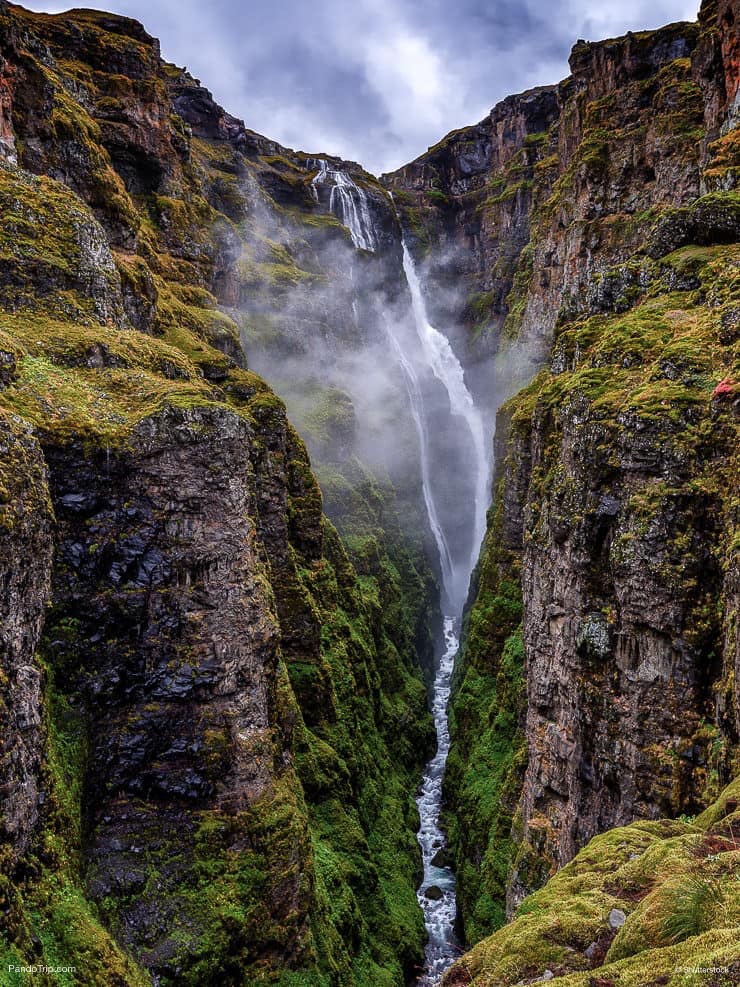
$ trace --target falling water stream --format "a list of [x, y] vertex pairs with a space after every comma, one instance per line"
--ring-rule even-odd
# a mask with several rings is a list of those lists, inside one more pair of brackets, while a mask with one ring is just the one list
[[[446, 600], [450, 610], [444, 619], [444, 649], [439, 659], [433, 687], [432, 709], [437, 737], [437, 751], [425, 768], [421, 787], [416, 800], [420, 818], [418, 838], [422, 853], [424, 872], [418, 898], [424, 913], [428, 936], [424, 967], [418, 981], [419, 985], [436, 985], [444, 972], [461, 953], [461, 945], [455, 931], [456, 903], [455, 877], [443, 854], [446, 843], [440, 824], [443, 776], [450, 745], [447, 710], [455, 659], [459, 643], [459, 624], [469, 580], [485, 530], [489, 480], [489, 469], [482, 418], [465, 383], [463, 370], [446, 337], [429, 322], [418, 276], [408, 247], [403, 240], [403, 265], [410, 291], [420, 356], [447, 392], [451, 413], [462, 428], [468, 430], [473, 453], [470, 464], [474, 489], [474, 507], [472, 549], [468, 563], [453, 564], [442, 527], [437, 541]], [[436, 514], [433, 478], [422, 468], [424, 495], [432, 529], [436, 536], [434, 518]], [[424, 456], [421, 431], [426, 427], [423, 404], [413, 409], [421, 390], [410, 387], [409, 394]]]
[[[416, 801], [420, 817], [418, 836], [423, 862], [423, 880], [418, 892], [428, 934], [424, 965], [417, 984], [432, 987], [462, 951], [455, 930], [456, 896], [454, 871], [445, 864], [445, 837], [440, 825], [443, 775], [450, 745], [447, 710], [456, 653], [458, 649], [460, 619], [470, 577], [485, 530], [489, 488], [489, 461], [487, 456], [483, 420], [466, 385], [463, 370], [446, 337], [429, 322], [419, 280], [410, 251], [403, 240], [403, 267], [411, 296], [415, 335], [399, 333], [389, 319], [385, 319], [388, 338], [404, 377], [410, 407], [419, 442], [423, 495], [429, 523], [438, 551], [446, 612], [444, 619], [444, 646], [436, 668], [431, 705], [437, 736], [437, 751], [426, 767]], [[433, 468], [430, 446], [430, 413], [418, 371], [430, 372], [445, 389], [453, 422], [470, 467], [474, 501], [472, 521], [472, 547], [469, 559], [455, 561], [438, 509], [438, 471]], [[330, 169], [325, 159], [317, 159], [318, 172], [313, 181], [314, 195], [318, 202], [317, 186], [332, 182], [328, 207], [350, 231], [354, 245], [366, 250], [376, 250], [377, 242], [366, 193], [345, 172]]]
[[422, 783], [416, 799], [420, 817], [420, 827], [417, 837], [422, 852], [423, 866], [423, 879], [417, 895], [424, 914], [428, 938], [425, 950], [424, 968], [418, 979], [418, 985], [436, 985], [444, 972], [463, 951], [455, 930], [456, 904], [456, 884], [454, 872], [439, 856], [445, 852], [446, 840], [440, 826], [443, 776], [450, 745], [447, 708], [450, 695], [451, 681], [459, 641], [456, 621], [451, 617], [444, 617], [444, 650], [440, 658], [434, 681], [432, 709], [437, 736], [437, 751], [425, 767]]
[[433, 374], [446, 390], [452, 415], [462, 421], [472, 441], [473, 458], [470, 464], [474, 486], [473, 536], [470, 558], [454, 574], [454, 584], [448, 591], [455, 610], [461, 610], [467, 593], [469, 578], [476, 561], [486, 526], [486, 516], [489, 500], [489, 468], [483, 420], [465, 383], [463, 369], [447, 338], [429, 322], [420, 283], [411, 254], [403, 239], [403, 267], [411, 294], [415, 326], [422, 354]]
[[355, 247], [373, 252], [376, 248], [376, 239], [366, 192], [358, 186], [346, 172], [329, 168], [327, 159], [317, 159], [319, 171], [311, 182], [314, 198], [318, 201], [318, 186], [331, 182], [329, 205], [329, 209], [349, 230]]

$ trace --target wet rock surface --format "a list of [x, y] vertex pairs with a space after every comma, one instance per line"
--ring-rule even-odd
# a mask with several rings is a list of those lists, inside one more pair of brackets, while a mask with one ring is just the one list
[[3, 809], [0, 825], [0, 838], [16, 861], [28, 850], [43, 798], [40, 777], [42, 754], [42, 673], [35, 656], [49, 591], [52, 551], [52, 518], [46, 465], [37, 441], [29, 428], [19, 420], [0, 415], [0, 565], [3, 575], [0, 587], [0, 715], [2, 723], [0, 746], [0, 793]]

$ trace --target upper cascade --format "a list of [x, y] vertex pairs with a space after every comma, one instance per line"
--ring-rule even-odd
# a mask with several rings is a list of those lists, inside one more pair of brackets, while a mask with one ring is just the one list
[[329, 209], [349, 230], [355, 247], [372, 252], [377, 250], [377, 241], [370, 212], [367, 192], [359, 187], [346, 172], [329, 168], [327, 159], [317, 159], [318, 172], [311, 182], [312, 190], [315, 200], [319, 201], [317, 186], [332, 182], [329, 201]]

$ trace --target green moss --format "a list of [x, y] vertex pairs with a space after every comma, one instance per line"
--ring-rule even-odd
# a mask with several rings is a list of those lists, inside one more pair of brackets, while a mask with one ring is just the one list
[[86, 895], [80, 851], [82, 793], [87, 750], [85, 724], [79, 710], [75, 709], [56, 691], [51, 674], [47, 672], [44, 707], [46, 743], [43, 776], [45, 799], [42, 811], [42, 823], [36, 833], [32, 849], [18, 878], [10, 881], [0, 865], [0, 904], [6, 917], [0, 932], [0, 985], [10, 987], [27, 982], [29, 976], [15, 973], [10, 967], [29, 965], [72, 968], [71, 972], [49, 975], [41, 973], [36, 980], [41, 984], [62, 984], [68, 987], [81, 983], [109, 985], [124, 983], [129, 987], [141, 987], [151, 984], [150, 976], [123, 951], [105, 927], [101, 916]]
[[[463, 958], [452, 971], [465, 971], [472, 986], [507, 984], [538, 977], [549, 968], [570, 987], [585, 985], [597, 978], [619, 985], [653, 982], [686, 984], [684, 967], [732, 966], [740, 923], [736, 874], [738, 850], [733, 840], [724, 836], [729, 819], [712, 828], [709, 821], [717, 816], [729, 797], [727, 793], [705, 819], [695, 824], [676, 822], [637, 823], [599, 835], [541, 889], [522, 903], [512, 923], [484, 941]], [[608, 924], [610, 910], [621, 909], [628, 919], [615, 935]], [[586, 955], [586, 950], [595, 943], [603, 943], [596, 965]]]
[[449, 197], [440, 189], [433, 188], [428, 191], [427, 195], [428, 197], [434, 205], [443, 206], [448, 205], [450, 201]]
[[506, 299], [507, 311], [503, 329], [503, 336], [507, 339], [514, 340], [518, 337], [522, 324], [530, 286], [533, 275], [534, 255], [531, 245], [526, 245], [520, 254], [510, 292]]
[[500, 547], [501, 502], [489, 517], [489, 528], [474, 579], [475, 599], [465, 621], [450, 710], [451, 747], [443, 786], [449, 807], [445, 815], [451, 848], [455, 854], [458, 878], [458, 900], [464, 923], [466, 942], [474, 943], [505, 922], [506, 886], [515, 848], [511, 835], [513, 817], [525, 756], [525, 743], [520, 723], [524, 699], [523, 646], [521, 631], [522, 603], [516, 559]]
[[[331, 683], [332, 707], [324, 707], [320, 721], [304, 733], [297, 766], [311, 796], [309, 811], [316, 848], [317, 888], [328, 925], [316, 933], [325, 973], [344, 970], [352, 983], [397, 983], [420, 957], [423, 928], [415, 894], [419, 858], [414, 836], [415, 809], [411, 798], [413, 773], [419, 757], [428, 749], [429, 729], [424, 713], [425, 693], [420, 680], [401, 662], [396, 647], [381, 629], [379, 591], [381, 579], [355, 583], [336, 536], [329, 538], [329, 561], [301, 572], [304, 591], [321, 620], [321, 652]], [[421, 743], [409, 737], [397, 738], [399, 717], [419, 725]], [[357, 800], [338, 800], [337, 780], [352, 776]], [[337, 563], [346, 571], [346, 584], [337, 581]], [[315, 703], [315, 693], [303, 692], [307, 704]], [[324, 767], [318, 769], [319, 752]]]

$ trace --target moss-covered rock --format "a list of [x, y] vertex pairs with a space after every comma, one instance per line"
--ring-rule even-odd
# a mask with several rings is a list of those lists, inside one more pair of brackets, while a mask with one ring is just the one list
[[714, 982], [724, 985], [736, 983], [739, 972], [737, 946], [740, 924], [737, 888], [738, 847], [735, 833], [738, 827], [737, 781], [697, 820], [640, 822], [596, 836], [579, 854], [540, 890], [523, 900], [510, 924], [474, 948], [445, 974], [444, 985], [501, 985], [535, 981], [554, 976], [570, 987], [601, 982], [621, 987], [641, 983], [682, 984], [698, 982], [710, 972]]
[[[346, 243], [346, 229], [318, 210], [310, 191], [313, 163], [246, 130], [184, 72], [160, 61], [158, 44], [134, 21], [88, 10], [53, 18], [0, 5], [4, 58], [0, 72], [16, 161], [0, 166], [0, 202], [6, 222], [0, 249], [0, 405], [5, 460], [0, 487], [11, 610], [0, 667], [0, 706], [6, 726], [0, 760], [4, 792], [25, 791], [28, 811], [2, 815], [3, 983], [20, 983], [14, 965], [75, 966], [60, 982], [98, 984], [283, 982], [321, 984], [401, 983], [421, 959], [424, 929], [415, 893], [419, 862], [412, 791], [432, 737], [421, 666], [429, 657], [428, 615], [436, 588], [420, 549], [413, 558], [394, 518], [387, 539], [381, 518], [384, 494], [368, 496], [373, 516], [346, 523], [357, 538], [377, 538], [378, 553], [348, 552], [322, 512], [322, 494], [283, 403], [247, 365], [240, 337], [246, 321], [279, 319], [286, 297], [327, 281], [318, 248]], [[327, 403], [314, 409], [309, 431], [327, 439], [352, 427]], [[27, 716], [19, 727], [8, 698], [22, 672]], [[357, 174], [387, 210], [388, 198], [373, 178]], [[49, 492], [56, 518], [52, 570]], [[24, 545], [35, 561], [23, 567], [15, 557]], [[51, 573], [51, 607], [39, 627]], [[362, 486], [376, 482], [358, 466]]]

